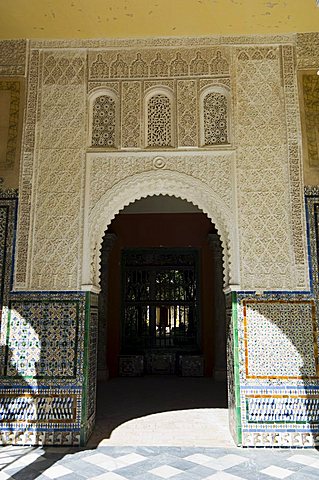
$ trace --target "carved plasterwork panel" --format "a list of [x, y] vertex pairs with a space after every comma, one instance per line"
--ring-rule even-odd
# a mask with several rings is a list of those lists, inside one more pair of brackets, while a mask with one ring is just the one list
[[319, 32], [314, 32], [312, 33], [303, 33], [297, 34], [297, 49], [296, 47], [297, 54], [298, 68], [307, 68], [314, 67], [318, 69], [319, 51]]
[[[90, 177], [84, 178], [84, 150], [87, 145], [86, 125], [90, 124], [88, 110], [90, 98], [97, 90], [104, 87], [118, 96], [119, 137], [116, 144], [119, 151], [109, 157], [101, 156], [102, 172], [93, 174], [98, 183], [90, 200], [92, 209], [112, 192], [118, 195], [112, 204], [116, 211], [122, 200], [128, 202], [139, 198], [139, 187], [129, 181], [140, 176], [145, 194], [151, 195], [151, 184], [156, 191], [169, 191], [162, 181], [173, 179], [172, 195], [180, 196], [178, 189], [185, 191], [175, 177], [182, 176], [191, 191], [197, 185], [222, 208], [230, 209], [234, 217], [238, 215], [242, 288], [284, 289], [307, 288], [301, 185], [299, 130], [294, 55], [295, 35], [280, 35], [268, 37], [220, 37], [177, 39], [122, 39], [70, 41], [31, 41], [31, 47], [41, 46], [41, 51], [31, 50], [29, 65], [28, 93], [23, 155], [23, 173], [21, 178], [16, 288], [70, 289], [79, 287], [81, 277], [79, 262], [81, 256], [84, 185]], [[229, 96], [229, 105], [233, 117], [228, 130], [232, 145], [205, 146], [199, 142], [200, 96], [211, 87], [222, 90], [223, 85]], [[152, 88], [170, 89], [172, 98], [172, 138], [175, 151], [166, 143], [161, 153], [141, 151], [146, 145], [147, 115], [146, 100]], [[236, 148], [236, 173], [229, 170], [228, 154], [235, 157], [232, 147]], [[204, 204], [214, 222], [228, 223], [214, 216], [213, 205]], [[124, 199], [116, 186], [118, 182], [132, 193]], [[139, 151], [136, 155], [120, 152], [120, 148]], [[229, 181], [238, 187], [232, 187], [229, 196]], [[233, 196], [235, 191], [239, 201], [234, 202]], [[231, 281], [238, 281], [238, 271]], [[111, 202], [107, 209], [111, 216]], [[188, 148], [194, 151], [190, 158]]]
[[[236, 55], [237, 59], [236, 71], [237, 75], [235, 84], [237, 101], [237, 115], [238, 155], [237, 169], [238, 173], [238, 193], [241, 258], [241, 272], [242, 288], [263, 288], [286, 289], [293, 288], [296, 284], [303, 288], [307, 286], [305, 267], [301, 270], [301, 279], [295, 269], [293, 231], [302, 236], [302, 229], [300, 224], [292, 225], [293, 208], [287, 176], [290, 172], [287, 156], [284, 94], [281, 83], [279, 48], [269, 47], [255, 48], [238, 48]], [[300, 198], [293, 199], [297, 202], [296, 208], [301, 208]]]
[[202, 89], [206, 87], [212, 87], [218, 85], [225, 86], [229, 88], [230, 90], [231, 85], [231, 81], [230, 77], [223, 77], [219, 78], [214, 78], [212, 82], [212, 79], [200, 79], [199, 84], [200, 89]]
[[40, 55], [38, 49], [31, 52], [29, 59], [29, 66], [28, 87], [26, 103], [26, 112], [24, 124], [23, 146], [22, 157], [21, 178], [19, 186], [19, 203], [18, 226], [16, 249], [15, 284], [16, 288], [26, 288], [27, 263], [29, 246], [29, 236], [31, 217], [31, 205], [32, 185], [34, 156], [35, 136], [35, 127], [37, 120], [38, 92], [39, 72], [39, 57]]
[[273, 35], [236, 35], [196, 37], [182, 37], [138, 38], [130, 38], [82, 39], [38, 40], [36, 39], [31, 41], [31, 48], [55, 49], [74, 48], [106, 49], [129, 48], [145, 48], [145, 47], [157, 49], [161, 47], [171, 47], [180, 48], [181, 46], [195, 49], [195, 53], [198, 48], [203, 47], [214, 47], [218, 50], [223, 50], [226, 45], [250, 45], [255, 44], [259, 45], [282, 44], [293, 43], [295, 38], [295, 34], [275, 34]]
[[304, 70], [299, 72], [298, 79], [299, 83], [300, 105], [302, 125], [303, 147], [304, 179], [306, 185], [319, 185], [319, 77], [316, 70]]
[[[19, 117], [20, 97], [20, 82], [11, 80], [0, 80], [0, 95], [3, 94], [3, 103], [8, 103], [8, 109], [4, 108], [0, 114], [1, 115], [4, 110], [8, 110], [4, 116], [5, 118], [0, 117], [0, 133], [4, 133], [3, 138], [1, 134], [0, 140], [6, 140], [4, 145], [2, 145], [2, 141], [0, 147], [5, 147], [0, 149], [0, 168], [12, 168], [16, 159], [16, 153], [18, 138]], [[6, 98], [4, 97], [8, 97], [8, 102], [5, 102]]]
[[232, 164], [234, 161], [234, 154], [231, 152], [221, 154], [215, 153], [200, 153], [186, 154], [172, 153], [150, 154], [142, 153], [134, 153], [117, 155], [107, 154], [93, 154], [89, 156], [91, 166], [90, 169], [90, 212], [101, 199], [104, 193], [109, 190], [117, 183], [122, 180], [147, 171], [153, 171], [159, 169], [174, 171], [191, 176], [208, 185], [214, 186], [214, 190], [228, 209], [231, 209], [233, 202], [231, 193], [232, 191]]
[[301, 151], [301, 138], [299, 109], [296, 70], [296, 64], [294, 48], [289, 45], [281, 47], [283, 81], [285, 100], [285, 112], [287, 131], [287, 150], [289, 171], [290, 217], [290, 222], [292, 230], [293, 250], [293, 257], [296, 281], [297, 285], [302, 285], [307, 283], [307, 279], [306, 240], [304, 207], [304, 200], [302, 167], [300, 151]]
[[222, 47], [218, 48], [214, 47], [210, 48], [177, 48], [155, 49], [145, 49], [141, 51], [135, 50], [124, 50], [119, 53], [115, 50], [95, 51], [89, 52], [89, 79], [94, 81], [111, 78], [126, 79], [130, 78], [134, 79], [158, 77], [159, 78], [171, 77], [198, 76], [211, 76], [229, 75], [230, 65], [230, 52], [229, 48]]
[[123, 147], [130, 147], [132, 148], [141, 147], [141, 113], [142, 109], [141, 88], [141, 82], [123, 82], [122, 87], [122, 102], [121, 106], [122, 110], [121, 115], [121, 119], [122, 123], [121, 128], [121, 143]]
[[29, 289], [76, 289], [78, 284], [79, 253], [81, 246], [81, 201], [84, 163], [83, 152], [86, 135], [86, 122], [85, 54], [77, 52], [48, 52], [41, 56], [42, 75], [39, 118], [41, 119], [37, 132], [38, 141], [36, 175], [37, 187], [33, 205], [34, 210], [33, 237], [30, 265], [32, 266], [29, 281]]
[[104, 88], [108, 90], [112, 90], [118, 94], [119, 96], [120, 90], [120, 83], [118, 82], [88, 82], [88, 92], [90, 92], [95, 89], [99, 89]]
[[197, 82], [194, 80], [178, 80], [177, 85], [177, 90], [178, 104], [177, 102], [178, 116], [179, 121], [177, 125], [178, 131], [178, 146], [198, 146], [198, 105]]
[[3, 180], [2, 187], [7, 188], [17, 188], [19, 183], [19, 171], [22, 127], [23, 113], [24, 87], [24, 79], [17, 77], [2, 77], [0, 80], [0, 176]]
[[151, 81], [144, 81], [144, 87], [143, 85], [144, 94], [148, 89], [156, 87], [154, 88], [166, 87], [172, 90], [173, 92], [175, 89], [175, 81], [173, 80], [161, 80], [160, 82], [155, 80]]
[[26, 59], [26, 54], [27, 44], [26, 40], [0, 40], [0, 75], [25, 75]]
[[[130, 203], [149, 195], [167, 194], [188, 200], [203, 210], [212, 220], [216, 225], [222, 238], [224, 251], [225, 282], [238, 282], [236, 226], [236, 219], [232, 208], [234, 207], [233, 174], [234, 155], [230, 152], [223, 155], [204, 154], [186, 155], [167, 153], [159, 157], [154, 154], [143, 153], [122, 155], [102, 154], [92, 154], [88, 156], [90, 184], [90, 192], [85, 209], [88, 235], [84, 236], [89, 240], [84, 248], [83, 283], [98, 286], [99, 250], [104, 232], [114, 215]], [[91, 258], [91, 265], [86, 264]], [[228, 262], [230, 270], [228, 273]]]

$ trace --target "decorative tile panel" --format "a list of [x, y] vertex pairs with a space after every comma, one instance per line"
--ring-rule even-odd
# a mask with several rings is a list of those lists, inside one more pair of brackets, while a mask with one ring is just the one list
[[95, 415], [96, 395], [97, 367], [97, 353], [98, 347], [97, 343], [98, 337], [98, 317], [97, 298], [92, 298], [96, 296], [91, 295], [91, 300], [90, 314], [89, 335], [89, 346], [88, 369], [88, 385], [87, 404], [87, 418], [89, 418], [93, 415]]
[[128, 376], [130, 377], [141, 376], [144, 374], [144, 355], [121, 355], [119, 358], [119, 376]]
[[181, 376], [189, 377], [193, 376], [194, 377], [199, 377], [204, 376], [204, 360], [203, 356], [197, 355], [179, 355], [179, 371]]
[[4, 311], [2, 335], [1, 342], [6, 346], [5, 367], [4, 376], [9, 377], [60, 378], [74, 378], [77, 373], [77, 344], [79, 313], [79, 307], [78, 302], [53, 301], [49, 303], [39, 301], [29, 301], [19, 302], [11, 300], [8, 307]]
[[[84, 344], [85, 296], [83, 292], [26, 292], [22, 293], [11, 293], [8, 306], [5, 310], [1, 327], [1, 354], [0, 363], [1, 367], [0, 390], [0, 443], [5, 444], [46, 444], [79, 445], [84, 396], [83, 387], [85, 377], [84, 372]], [[93, 371], [91, 383], [95, 381]]]
[[11, 293], [8, 304], [4, 309], [1, 330], [1, 343], [2, 347], [0, 352], [1, 384], [9, 388], [16, 384], [18, 379], [24, 378], [23, 383], [34, 387], [43, 386], [54, 386], [58, 380], [59, 386], [81, 386], [83, 382], [83, 359], [85, 296], [83, 293], [49, 292], [29, 292], [27, 293]]
[[303, 378], [304, 376], [318, 378], [319, 374], [318, 363], [318, 350], [316, 316], [315, 305], [313, 301], [304, 302], [284, 301], [243, 301], [244, 338], [245, 350], [245, 366], [247, 378]]

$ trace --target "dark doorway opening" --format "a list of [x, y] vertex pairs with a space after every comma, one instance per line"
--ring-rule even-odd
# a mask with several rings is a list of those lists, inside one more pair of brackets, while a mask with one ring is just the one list
[[[207, 216], [191, 204], [175, 198], [173, 208], [171, 197], [150, 197], [152, 204], [150, 209], [146, 199], [136, 202], [115, 217], [105, 234], [101, 252], [101, 290], [99, 302], [98, 386], [97, 405], [97, 430], [108, 437], [117, 426], [132, 419], [167, 411], [203, 409], [227, 410], [226, 353], [226, 312], [223, 287], [222, 247], [217, 231]], [[127, 356], [131, 363], [125, 367]]]
[[[222, 248], [214, 226], [205, 214], [192, 205], [193, 211], [135, 213], [126, 208], [114, 218], [107, 231], [102, 245], [101, 280], [102, 289], [99, 302], [98, 379], [114, 378], [125, 373], [134, 375], [150, 373], [203, 375], [226, 381], [226, 317], [223, 286]], [[143, 357], [144, 367], [140, 366], [141, 359], [124, 359], [133, 355]], [[166, 196], [159, 199], [164, 210]], [[180, 201], [184, 209], [188, 202]], [[184, 370], [180, 367], [184, 357]], [[163, 355], [156, 358], [156, 352]]]

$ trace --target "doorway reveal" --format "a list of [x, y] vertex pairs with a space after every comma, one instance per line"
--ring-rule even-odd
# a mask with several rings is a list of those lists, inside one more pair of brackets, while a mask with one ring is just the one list
[[[122, 404], [122, 423], [148, 415], [167, 411], [203, 409], [221, 409], [227, 413], [226, 356], [226, 311], [223, 291], [222, 248], [214, 226], [205, 214], [188, 202], [168, 196], [155, 196], [137, 201], [120, 212], [111, 223], [105, 235], [101, 253], [101, 280], [98, 361], [97, 429], [101, 432], [103, 422], [107, 422], [108, 437], [121, 424], [119, 411]], [[122, 389], [113, 406], [108, 404], [107, 412], [114, 411], [114, 424], [105, 410], [106, 402]], [[207, 392], [202, 396], [192, 394], [193, 390]], [[149, 381], [151, 391], [146, 395]], [[145, 400], [151, 395], [150, 404]], [[132, 403], [135, 407], [131, 413]]]

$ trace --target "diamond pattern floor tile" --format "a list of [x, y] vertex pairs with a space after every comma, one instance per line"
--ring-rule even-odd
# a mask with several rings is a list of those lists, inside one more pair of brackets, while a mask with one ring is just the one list
[[120, 457], [118, 457], [118, 459], [122, 464], [126, 466], [135, 464], [146, 460], [148, 458], [139, 454], [133, 453], [129, 453], [131, 454], [124, 455]]
[[247, 461], [247, 459], [241, 456], [232, 454], [229, 454], [218, 458], [218, 462], [222, 464], [225, 468], [225, 469], [233, 467], [238, 465]]
[[203, 479], [204, 480], [243, 480], [243, 477], [241, 477], [227, 473], [228, 472], [218, 472], [216, 473]]
[[72, 474], [73, 472], [69, 469], [61, 465], [56, 465], [58, 466], [53, 466], [43, 472], [43, 474], [47, 477], [51, 479], [57, 479], [68, 474]]
[[212, 459], [212, 457], [203, 454], [195, 453], [197, 454], [190, 455], [186, 457], [185, 456], [185, 460], [201, 465], [205, 465], [211, 461]]
[[[0, 476], [0, 480], [129, 480], [254, 480], [266, 479], [317, 480], [319, 476], [319, 453], [314, 449], [296, 451], [279, 449], [270, 450], [242, 449], [171, 447], [107, 447], [103, 446], [91, 449], [65, 449], [64, 453], [56, 449], [8, 449], [0, 448]], [[10, 464], [1, 464], [5, 458], [12, 460]]]
[[83, 458], [83, 461], [90, 463], [105, 470], [112, 471], [113, 471], [122, 467], [126, 465], [122, 464], [119, 459], [107, 455], [101, 454], [96, 454], [87, 458]]
[[91, 480], [128, 480], [127, 477], [124, 477], [114, 472], [107, 472], [107, 473], [94, 477], [93, 476]]
[[301, 455], [297, 454], [299, 455], [294, 455], [288, 458], [288, 461], [298, 463], [304, 465], [311, 465], [313, 462], [314, 464], [314, 459], [312, 457], [308, 457], [304, 455]]
[[182, 470], [172, 467], [168, 465], [163, 465], [163, 466], [155, 468], [148, 472], [161, 478], [167, 479], [175, 476], [181, 473], [183, 473]]
[[262, 470], [261, 471], [261, 472], [274, 478], [283, 479], [288, 477], [294, 473], [296, 473], [295, 472], [272, 465]]

